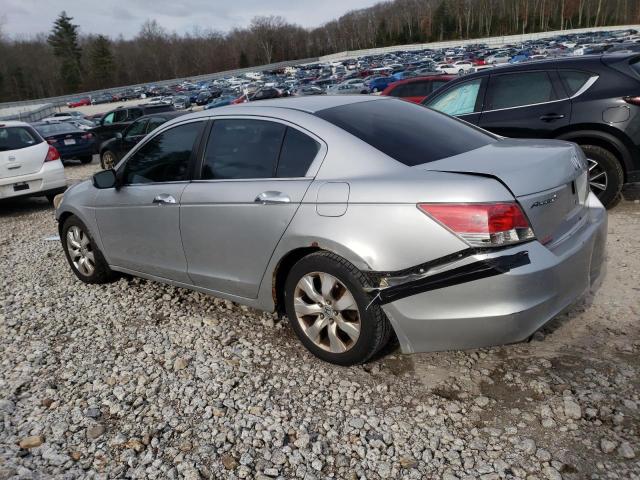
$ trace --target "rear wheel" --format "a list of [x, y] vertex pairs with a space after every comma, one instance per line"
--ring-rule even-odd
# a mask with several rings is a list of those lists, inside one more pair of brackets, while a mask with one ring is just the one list
[[588, 159], [589, 177], [589, 181], [591, 190], [599, 199], [605, 207], [609, 208], [615, 205], [620, 198], [624, 180], [624, 176], [621, 164], [612, 152], [599, 146], [585, 144], [580, 146]]
[[74, 273], [81, 281], [91, 284], [95, 284], [108, 283], [117, 279], [118, 275], [110, 269], [103, 256], [90, 235], [86, 226], [76, 216], [71, 216], [64, 222], [61, 239], [66, 258]]
[[364, 290], [367, 280], [357, 268], [339, 256], [328, 252], [318, 252], [305, 257], [293, 266], [285, 283], [285, 307], [293, 329], [302, 343], [316, 356], [326, 361], [340, 365], [351, 365], [366, 362], [387, 344], [391, 335], [391, 326], [380, 306], [371, 303], [371, 299]]

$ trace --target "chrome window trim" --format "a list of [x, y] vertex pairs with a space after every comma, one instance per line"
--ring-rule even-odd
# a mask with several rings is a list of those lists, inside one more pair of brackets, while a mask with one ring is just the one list
[[597, 75], [593, 74], [583, 85], [575, 94], [568, 98], [570, 99], [574, 99], [586, 92], [599, 78], [599, 75]]
[[576, 98], [584, 93], [599, 79], [599, 75], [592, 75], [585, 83], [573, 96], [566, 98], [545, 102], [536, 103], [517, 106], [511, 107], [507, 107], [499, 109], [486, 110], [482, 110], [482, 113], [488, 113], [516, 109], [555, 103], [568, 100], [572, 100]]

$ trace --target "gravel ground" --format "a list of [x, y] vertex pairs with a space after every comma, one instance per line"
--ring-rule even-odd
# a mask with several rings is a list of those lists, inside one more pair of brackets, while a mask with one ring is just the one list
[[[59, 242], [44, 240], [57, 232], [52, 210], [43, 200], [33, 199], [0, 204], [0, 304], [0, 478], [236, 478], [375, 479], [379, 478], [438, 479], [640, 479], [640, 301], [640, 204], [625, 200], [610, 212], [607, 278], [599, 291], [547, 326], [531, 343], [462, 352], [447, 352], [406, 356], [394, 351], [363, 367], [339, 368], [315, 359], [299, 344], [285, 320], [205, 295], [137, 279], [123, 279], [107, 286], [87, 286], [77, 281], [67, 266]], [[98, 167], [91, 165], [66, 167], [70, 178], [84, 178]]]

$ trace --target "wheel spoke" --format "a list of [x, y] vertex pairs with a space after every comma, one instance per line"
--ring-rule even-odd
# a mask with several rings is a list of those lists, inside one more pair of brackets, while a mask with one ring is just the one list
[[603, 171], [600, 172], [594, 175], [590, 178], [591, 183], [592, 182], [598, 178], [602, 177], [603, 176], [607, 174]]
[[346, 321], [339, 315], [336, 320], [338, 328], [349, 336], [349, 337], [354, 343], [358, 338], [360, 333], [360, 329], [358, 324]]
[[336, 284], [336, 279], [331, 275], [322, 272], [319, 276], [321, 284], [321, 290], [322, 296], [326, 302], [326, 300], [333, 300], [332, 291]]
[[67, 237], [68, 245], [72, 246], [74, 248], [80, 248], [80, 244], [75, 238], [74, 232], [71, 228], [67, 233]]
[[87, 235], [83, 232], [81, 230], [80, 235], [80, 242], [82, 246], [87, 246], [89, 243], [89, 239]]
[[330, 344], [330, 351], [333, 353], [344, 353], [347, 349], [345, 345], [342, 341], [337, 334], [337, 324], [335, 323], [328, 327], [327, 331]]
[[591, 187], [594, 187], [598, 189], [603, 191], [606, 190], [606, 184], [599, 183], [595, 182], [590, 182]]
[[316, 344], [320, 343], [320, 335], [322, 331], [328, 323], [328, 318], [322, 318], [318, 317], [311, 326], [306, 328], [305, 332], [310, 339]]
[[356, 302], [352, 294], [347, 290], [345, 290], [342, 295], [340, 299], [336, 302], [334, 306], [337, 311], [341, 312], [347, 310], [356, 310], [357, 308]]
[[298, 285], [313, 302], [322, 303], [323, 299], [321, 295], [316, 291], [313, 281], [313, 277], [307, 275], [301, 279]]
[[304, 300], [300, 298], [296, 298], [294, 302], [294, 308], [296, 312], [299, 316], [318, 315], [322, 312], [322, 308], [316, 304], [307, 304]]

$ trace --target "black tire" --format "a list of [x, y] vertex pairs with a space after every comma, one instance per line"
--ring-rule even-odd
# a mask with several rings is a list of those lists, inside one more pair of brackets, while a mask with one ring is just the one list
[[[291, 325], [299, 339], [308, 350], [321, 359], [337, 365], [348, 366], [367, 362], [378, 352], [385, 347], [392, 335], [392, 328], [381, 307], [375, 304], [371, 304], [371, 298], [362, 288], [368, 286], [368, 282], [365, 276], [353, 265], [341, 257], [329, 252], [316, 252], [301, 259], [294, 265], [289, 273], [285, 283], [284, 297], [286, 311]], [[334, 353], [319, 347], [304, 333], [295, 313], [294, 302], [295, 289], [300, 279], [311, 272], [317, 272], [328, 273], [344, 284], [356, 301], [360, 317], [360, 333], [356, 342], [346, 351], [342, 353]]]
[[114, 167], [117, 163], [117, 157], [111, 150], [106, 150], [101, 153], [100, 158], [101, 165], [102, 169], [109, 169]]
[[[624, 175], [621, 164], [612, 152], [600, 146], [585, 144], [580, 144], [581, 147], [587, 158], [595, 163], [595, 165], [590, 162], [589, 166], [590, 170], [590, 182], [592, 191], [606, 208], [611, 208], [620, 200], [622, 187], [624, 182]], [[603, 190], [594, 185], [602, 185], [601, 179], [605, 178], [605, 189]], [[593, 179], [594, 175], [600, 175], [600, 177]]]
[[[118, 273], [111, 270], [84, 223], [74, 215], [65, 220], [61, 232], [61, 242], [68, 262], [72, 270], [78, 279], [85, 283], [92, 284], [101, 284], [113, 282], [119, 278]], [[70, 253], [67, 240], [70, 230], [74, 227], [79, 228], [88, 238], [88, 244], [87, 249], [93, 253], [94, 261], [94, 269], [92, 273], [88, 275], [82, 272], [75, 266]]]
[[90, 156], [86, 156], [80, 157], [80, 160], [82, 164], [86, 164], [91, 163], [92, 159], [93, 159], [92, 155], [88, 155]]

